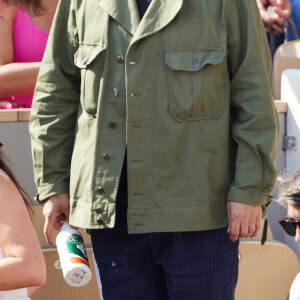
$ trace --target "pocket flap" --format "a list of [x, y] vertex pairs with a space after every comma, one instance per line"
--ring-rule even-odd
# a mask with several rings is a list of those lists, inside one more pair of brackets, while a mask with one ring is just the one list
[[93, 45], [81, 44], [78, 49], [74, 55], [74, 63], [77, 67], [81, 68], [85, 68], [102, 52], [106, 49], [106, 46], [104, 45]]
[[200, 70], [204, 66], [208, 64], [214, 65], [219, 64], [223, 62], [225, 56], [226, 50], [220, 49], [215, 50], [208, 50], [186, 51], [179, 51], [175, 50], [167, 51], [165, 57], [165, 62], [168, 67], [174, 70], [188, 71], [192, 71], [194, 72]]

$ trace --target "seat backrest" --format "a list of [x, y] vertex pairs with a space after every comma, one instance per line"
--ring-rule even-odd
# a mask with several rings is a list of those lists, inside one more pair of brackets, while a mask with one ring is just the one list
[[84, 286], [80, 287], [71, 287], [65, 282], [61, 268], [60, 269], [59, 257], [56, 249], [44, 249], [43, 252], [46, 263], [47, 275], [47, 283], [43, 286], [38, 289], [31, 297], [32, 300], [96, 300], [101, 300], [97, 284], [95, 273], [93, 256], [91, 248], [88, 248], [87, 251], [89, 262], [92, 272], [92, 278], [90, 282]]
[[273, 64], [273, 82], [274, 96], [276, 100], [281, 99], [281, 75], [283, 70], [288, 69], [300, 69], [300, 40], [294, 40], [296, 41], [291, 41], [283, 44], [279, 46], [274, 55]]
[[240, 256], [239, 269], [239, 275], [235, 295], [235, 300], [283, 300], [287, 299], [291, 285], [299, 270], [299, 262], [297, 257], [293, 250], [283, 243], [275, 241], [268, 241], [262, 246], [259, 241], [241, 241], [239, 251]]

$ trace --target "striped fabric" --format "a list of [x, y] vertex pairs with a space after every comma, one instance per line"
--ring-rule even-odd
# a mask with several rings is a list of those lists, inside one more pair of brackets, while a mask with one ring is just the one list
[[195, 232], [169, 233], [155, 233], [128, 235], [125, 228], [119, 227], [115, 229], [99, 230], [92, 230], [91, 235], [94, 253], [98, 274], [98, 282], [101, 289], [103, 300], [140, 300], [168, 300], [189, 300], [193, 299], [202, 300], [233, 300], [238, 272], [238, 242], [231, 243], [225, 228], [214, 230]]

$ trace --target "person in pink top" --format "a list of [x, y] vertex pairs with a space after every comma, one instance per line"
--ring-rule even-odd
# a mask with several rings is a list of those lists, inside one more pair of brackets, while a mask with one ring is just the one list
[[26, 11], [16, 4], [14, 5], [8, 5], [6, 1], [0, 0], [0, 38], [1, 42], [0, 53], [0, 109], [19, 108], [30, 108], [36, 80], [47, 41], [49, 31], [56, 6], [57, 1], [46, 0], [44, 6], [40, 7], [38, 11], [34, 7], [30, 6]]

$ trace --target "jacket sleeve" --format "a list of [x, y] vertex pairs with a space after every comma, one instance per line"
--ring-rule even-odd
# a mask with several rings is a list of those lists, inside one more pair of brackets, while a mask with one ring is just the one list
[[74, 139], [74, 135], [76, 128], [76, 122], [80, 97], [80, 74], [74, 63], [74, 54], [77, 48], [77, 41], [74, 10], [71, 0], [64, 0], [59, 3], [53, 22], [36, 85], [32, 107], [29, 126], [31, 138], [35, 182], [38, 190], [37, 201], [42, 202], [51, 196], [60, 193], [69, 193], [70, 164]]
[[270, 53], [264, 29], [255, 0], [230, 0], [225, 11], [227, 34], [228, 52], [229, 58], [228, 62], [231, 81], [231, 100], [232, 122], [231, 133], [237, 149], [235, 175], [233, 182], [228, 195], [228, 200], [255, 205], [265, 205], [271, 201], [269, 194], [274, 187], [276, 180], [276, 173], [274, 165], [275, 160], [279, 128], [279, 123], [272, 92], [272, 70]]

